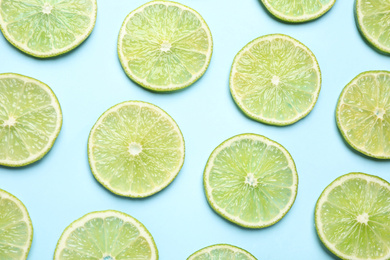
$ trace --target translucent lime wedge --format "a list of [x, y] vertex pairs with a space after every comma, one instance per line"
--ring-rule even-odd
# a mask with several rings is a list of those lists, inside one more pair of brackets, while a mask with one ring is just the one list
[[42, 158], [52, 147], [60, 131], [62, 123], [62, 115], [59, 103], [55, 95], [47, 85], [35, 79], [20, 75], [8, 73], [9, 74], [0, 74], [0, 165], [14, 167], [23, 166], [34, 162]]
[[330, 184], [323, 192], [318, 200], [315, 211], [315, 221], [318, 235], [324, 244], [329, 250], [342, 259], [355, 260], [385, 260], [390, 259], [390, 184], [384, 180], [377, 177], [361, 173], [351, 173], [340, 177]]
[[128, 76], [143, 87], [156, 91], [170, 91], [184, 88], [192, 84], [200, 78], [205, 72], [211, 59], [213, 46], [211, 33], [206, 23], [198, 13], [190, 8], [178, 3], [167, 1], [152, 1], [131, 12], [126, 18], [119, 33], [118, 46], [118, 50], [119, 58], [124, 69]]
[[116, 105], [105, 112], [99, 119], [91, 130], [88, 145], [88, 152], [91, 169], [96, 179], [109, 190], [119, 195], [131, 197], [146, 197], [156, 193], [170, 184], [179, 172], [184, 162], [184, 140], [181, 132], [175, 121], [164, 111], [155, 105], [138, 101], [130, 101]]
[[91, 33], [95, 25], [97, 9], [96, 0], [0, 0], [0, 27], [4, 35], [10, 43], [20, 50], [33, 56], [43, 58], [57, 56], [70, 51], [82, 43]]
[[297, 194], [298, 178], [294, 161], [286, 149], [279, 144], [269, 139], [259, 135], [251, 134], [243, 134], [230, 138], [217, 147], [212, 153], [205, 168], [204, 175], [204, 185], [208, 201], [212, 208], [220, 215], [226, 219], [241, 226], [249, 228], [263, 228], [274, 224], [283, 218], [291, 208], [295, 200]]
[[345, 87], [340, 96], [336, 112], [337, 124], [345, 140], [356, 150], [368, 156], [380, 159], [390, 159], [390, 72], [384, 71], [368, 71], [360, 74]]
[[127, 214], [117, 211], [109, 210], [107, 211], [93, 212], [86, 215], [75, 221], [65, 229], [58, 242], [54, 255], [54, 260], [127, 260], [131, 259], [158, 260], [158, 251], [152, 236], [142, 223]]
[[213, 245], [202, 249], [196, 252], [190, 256], [187, 260], [257, 260], [255, 257], [248, 252], [240, 248], [231, 245], [223, 244], [219, 244], [217, 245]]
[[236, 56], [232, 66], [230, 78], [230, 90], [235, 101], [240, 108], [248, 117], [261, 122], [274, 125], [288, 125], [296, 122], [306, 116], [313, 108], [318, 98], [321, 85], [321, 75], [319, 66], [314, 55], [308, 48], [298, 41], [286, 35], [275, 34], [261, 37], [254, 40], [245, 46]]
[[0, 259], [9, 260], [26, 260], [30, 249], [33, 237], [33, 230], [32, 223], [27, 210], [21, 201], [12, 195], [5, 191], [0, 189]]

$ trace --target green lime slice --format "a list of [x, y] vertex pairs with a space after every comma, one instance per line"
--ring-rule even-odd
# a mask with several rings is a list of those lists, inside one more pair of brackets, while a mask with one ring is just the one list
[[183, 135], [176, 123], [167, 113], [157, 106], [148, 103], [137, 101], [127, 101], [119, 104], [107, 110], [98, 120], [91, 131], [88, 144], [88, 155], [92, 172], [97, 180], [105, 187], [116, 194], [131, 197], [145, 197], [155, 194], [170, 184], [178, 174], [184, 162], [185, 150]]
[[347, 85], [342, 92], [339, 99], [336, 112], [337, 123], [341, 133], [348, 144], [358, 151], [368, 156], [380, 159], [390, 159], [390, 72], [384, 71], [369, 71], [360, 74]]
[[335, 4], [336, 0], [297, 0], [291, 1], [287, 0], [262, 0], [264, 5], [271, 14], [284, 21], [293, 23], [297, 23], [310, 21], [316, 19], [320, 17], [330, 10], [334, 4]]
[[355, 260], [385, 260], [390, 259], [390, 184], [384, 180], [375, 176], [359, 173], [351, 173], [338, 178], [325, 189], [318, 200], [315, 211], [315, 220], [317, 232], [322, 242], [329, 250], [342, 259]]
[[122, 65], [127, 75], [133, 80], [145, 88], [155, 91], [171, 91], [187, 87], [195, 82], [204, 74], [207, 69], [211, 59], [213, 46], [211, 33], [204, 19], [195, 11], [181, 4], [169, 1], [152, 1], [131, 12], [126, 18], [119, 33], [118, 44], [118, 54]]
[[20, 50], [33, 56], [43, 58], [52, 57], [60, 55], [70, 51], [80, 45], [90, 34], [94, 27], [96, 19], [97, 7], [96, 0], [0, 0], [0, 27], [4, 35], [10, 43]]
[[27, 210], [23, 203], [15, 197], [7, 192], [0, 189], [0, 259], [9, 260], [26, 260], [30, 249], [33, 237], [33, 230], [32, 223]]
[[390, 54], [390, 23], [388, 22], [390, 19], [390, 0], [356, 0], [356, 15], [358, 27], [360, 31], [367, 40], [370, 43], [379, 50], [385, 53]]
[[265, 137], [254, 134], [242, 134], [231, 138], [225, 141], [216, 148], [211, 154], [204, 171], [204, 185], [207, 198], [210, 205], [217, 213], [226, 219], [238, 225], [249, 228], [263, 228], [274, 224], [283, 218], [291, 208], [297, 195], [298, 177], [293, 159], [286, 149], [279, 144]]
[[58, 242], [54, 255], [54, 260], [122, 260], [133, 259], [158, 260], [158, 251], [152, 236], [142, 223], [127, 214], [117, 211], [109, 210], [105, 211], [93, 212], [86, 215], [75, 221], [65, 229]]
[[230, 82], [230, 87], [231, 93], [236, 103], [239, 107], [248, 117], [261, 122], [273, 125], [287, 125], [292, 124], [303, 118], [313, 109], [318, 98], [321, 86], [321, 74], [319, 66], [313, 53], [304, 45], [298, 41], [288, 36], [279, 34], [273, 34], [264, 36], [256, 39], [248, 44], [236, 55], [231, 69]]
[[60, 106], [55, 95], [47, 85], [35, 79], [16, 74], [9, 73], [5, 74], [0, 74], [0, 165], [15, 167], [27, 165], [32, 163], [42, 158], [52, 147], [60, 131], [62, 124], [62, 115]]
[[213, 245], [202, 249], [196, 252], [190, 256], [187, 260], [221, 260], [219, 259], [226, 260], [257, 260], [255, 257], [248, 252], [240, 248], [231, 245], [223, 244], [219, 244], [217, 245]]

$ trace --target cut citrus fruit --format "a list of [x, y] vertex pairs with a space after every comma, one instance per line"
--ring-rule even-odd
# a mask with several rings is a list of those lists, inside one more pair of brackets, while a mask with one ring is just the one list
[[91, 130], [88, 145], [88, 152], [91, 169], [96, 179], [104, 186], [115, 194], [131, 197], [145, 197], [155, 194], [170, 184], [179, 172], [184, 162], [185, 149], [183, 136], [175, 121], [164, 111], [155, 105], [138, 101], [129, 101], [118, 104], [106, 111], [99, 119]]
[[82, 43], [91, 33], [95, 25], [97, 9], [96, 0], [0, 0], [0, 27], [4, 35], [11, 44], [22, 51], [33, 56], [43, 58], [57, 56], [70, 51]]
[[261, 0], [269, 12], [281, 20], [287, 22], [295, 23], [311, 21], [320, 17], [330, 10], [334, 4], [335, 4], [336, 0], [297, 0], [293, 1], [277, 0]]
[[367, 40], [370, 43], [379, 50], [385, 53], [390, 54], [390, 25], [388, 21], [390, 20], [390, 0], [356, 0], [356, 15], [358, 27], [360, 31]]
[[351, 173], [340, 177], [330, 184], [322, 193], [317, 203], [315, 211], [315, 221], [318, 235], [323, 243], [329, 250], [342, 259], [355, 260], [385, 260], [390, 259], [390, 184], [381, 178], [361, 173]]
[[248, 252], [240, 248], [231, 245], [223, 244], [219, 244], [217, 245], [213, 245], [202, 249], [196, 252], [190, 256], [187, 260], [217, 260], [221, 259], [226, 260], [257, 260], [255, 257]]
[[384, 71], [368, 71], [360, 74], [345, 87], [340, 96], [336, 112], [337, 124], [345, 140], [356, 150], [368, 156], [380, 159], [390, 159], [390, 72]]
[[54, 260], [77, 260], [81, 259], [86, 260], [120, 260], [131, 259], [158, 260], [158, 251], [152, 236], [142, 223], [127, 214], [117, 211], [109, 210], [107, 211], [93, 212], [86, 215], [75, 221], [65, 229], [58, 242], [54, 255]]
[[252, 134], [243, 134], [230, 138], [217, 147], [212, 153], [205, 168], [204, 175], [204, 183], [207, 199], [212, 208], [220, 215], [226, 219], [241, 226], [249, 228], [263, 228], [274, 224], [283, 218], [291, 208], [295, 200], [297, 194], [298, 178], [294, 161], [286, 149], [279, 144], [263, 136]]
[[5, 191], [0, 189], [0, 259], [11, 260], [26, 260], [30, 249], [33, 237], [33, 230], [32, 223], [27, 210], [21, 201], [12, 195]]
[[152, 1], [134, 10], [126, 18], [119, 33], [118, 44], [118, 52], [121, 63], [125, 71], [130, 78], [142, 86], [154, 91], [171, 91], [184, 88], [192, 84], [200, 78], [206, 71], [212, 55], [212, 50], [213, 46], [211, 33], [206, 23], [198, 13], [190, 8], [178, 3], [167, 1]]
[[16, 74], [9, 73], [5, 74], [0, 74], [0, 165], [14, 167], [23, 166], [34, 162], [42, 158], [52, 147], [60, 131], [62, 123], [62, 115], [59, 103], [55, 95], [47, 85], [35, 79]]
[[255, 120], [265, 123], [275, 125], [288, 125], [296, 122], [306, 116], [313, 108], [318, 98], [321, 86], [321, 75], [319, 66], [315, 57], [311, 51], [301, 43], [289, 36], [276, 34], [261, 37], [254, 40], [245, 46], [236, 56], [232, 66], [230, 78], [230, 87], [233, 98], [242, 111], [249, 117]]

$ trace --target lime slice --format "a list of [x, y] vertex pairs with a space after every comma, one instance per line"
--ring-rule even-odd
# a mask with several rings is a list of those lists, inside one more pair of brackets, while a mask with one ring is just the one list
[[131, 197], [145, 197], [155, 194], [170, 184], [178, 174], [184, 162], [185, 149], [183, 136], [175, 121], [164, 111], [155, 105], [138, 101], [129, 101], [118, 104], [106, 111], [99, 119], [91, 130], [88, 145], [88, 153], [90, 165], [95, 178], [105, 187], [116, 194]]
[[321, 85], [321, 75], [319, 66], [314, 55], [308, 48], [298, 41], [286, 35], [274, 34], [261, 37], [254, 40], [245, 46], [236, 56], [232, 66], [230, 78], [230, 87], [233, 98], [242, 111], [249, 117], [255, 120], [265, 123], [275, 125], [288, 125], [296, 122], [306, 116], [313, 108], [318, 98]]
[[380, 159], [390, 159], [390, 100], [389, 96], [390, 90], [390, 72], [384, 71], [368, 71], [360, 74], [347, 85], [341, 93], [337, 107], [336, 116], [338, 126], [345, 140], [356, 150], [368, 156]]
[[231, 245], [223, 244], [219, 244], [217, 245], [213, 245], [202, 249], [196, 252], [190, 256], [187, 260], [221, 260], [219, 259], [228, 260], [257, 260], [255, 257], [248, 252], [240, 248]]
[[152, 1], [131, 12], [126, 18], [119, 33], [118, 46], [118, 52], [121, 63], [125, 71], [130, 78], [145, 88], [155, 91], [171, 91], [184, 88], [192, 84], [200, 78], [206, 71], [212, 55], [212, 50], [213, 46], [211, 33], [206, 23], [198, 13], [190, 8], [178, 3], [167, 1]]
[[142, 223], [127, 214], [117, 211], [109, 210], [107, 211], [93, 212], [86, 215], [75, 221], [65, 229], [58, 242], [54, 255], [54, 260], [126, 260], [131, 259], [158, 260], [158, 251], [152, 236]]
[[212, 208], [220, 215], [226, 219], [241, 226], [249, 228], [263, 228], [274, 224], [283, 218], [291, 208], [297, 195], [298, 177], [293, 159], [286, 149], [279, 144], [263, 136], [252, 134], [243, 134], [231, 138], [225, 141], [213, 151], [206, 165], [204, 173], [204, 183], [207, 199]]
[[33, 56], [43, 58], [57, 56], [70, 51], [82, 43], [91, 33], [95, 25], [97, 9], [96, 0], [0, 0], [0, 27], [4, 35], [10, 43], [20, 50]]
[[334, 4], [335, 4], [336, 0], [296, 0], [292, 1], [278, 0], [261, 0], [268, 11], [279, 19], [286, 22], [297, 23], [310, 21], [316, 19], [320, 17], [330, 10]]
[[315, 211], [315, 221], [318, 235], [323, 243], [329, 250], [342, 259], [359, 260], [385, 260], [390, 259], [390, 184], [381, 178], [361, 173], [351, 173], [340, 177], [333, 182], [323, 191], [317, 203]]
[[59, 103], [55, 95], [47, 85], [35, 79], [16, 74], [6, 73], [8, 74], [0, 74], [0, 165], [14, 167], [23, 166], [34, 162], [42, 158], [52, 147], [60, 131], [62, 124], [62, 115]]
[[356, 0], [356, 15], [358, 27], [362, 34], [368, 41], [370, 43], [379, 50], [385, 53], [390, 54], [390, 23], [388, 22], [390, 19], [390, 1], [386, 0]]
[[0, 189], [0, 259], [9, 260], [26, 260], [30, 249], [33, 237], [33, 230], [32, 223], [27, 210], [21, 201], [12, 195], [5, 191]]

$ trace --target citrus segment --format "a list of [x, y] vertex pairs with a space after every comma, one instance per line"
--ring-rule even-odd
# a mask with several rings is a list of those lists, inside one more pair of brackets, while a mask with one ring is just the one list
[[255, 257], [248, 252], [240, 248], [230, 245], [224, 244], [220, 244], [218, 245], [213, 245], [202, 249], [196, 252], [190, 256], [187, 260], [217, 260], [221, 259], [238, 260], [257, 260]]

